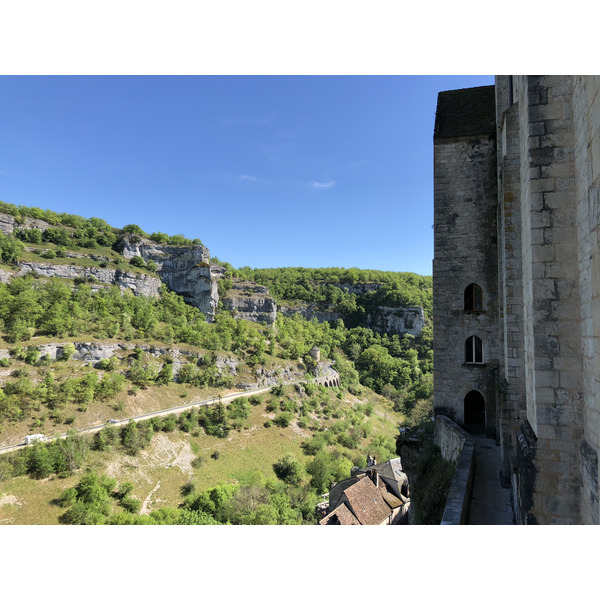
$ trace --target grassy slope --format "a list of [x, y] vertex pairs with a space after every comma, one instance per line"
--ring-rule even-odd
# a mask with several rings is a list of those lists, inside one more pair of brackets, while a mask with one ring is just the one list
[[[293, 421], [288, 428], [273, 427], [265, 428], [263, 423], [274, 416], [266, 412], [266, 402], [273, 396], [264, 393], [261, 404], [252, 408], [249, 418], [241, 430], [233, 430], [227, 439], [220, 439], [203, 434], [195, 435], [176, 431], [168, 433], [160, 432], [155, 434], [149, 446], [134, 457], [116, 449], [104, 452], [89, 451], [86, 465], [117, 479], [119, 483], [131, 481], [134, 485], [133, 495], [143, 501], [148, 499], [148, 510], [169, 506], [177, 506], [182, 500], [181, 487], [193, 479], [197, 491], [206, 490], [219, 483], [246, 483], [259, 472], [266, 477], [274, 477], [272, 465], [286, 453], [291, 452], [305, 464], [312, 458], [303, 454], [300, 444], [314, 432], [307, 429], [300, 429]], [[24, 476], [0, 482], [0, 524], [57, 524], [59, 516], [66, 510], [52, 503], [64, 489], [76, 485], [83, 471], [63, 479], [55, 476], [39, 481]], [[372, 433], [354, 453], [366, 452], [367, 446], [377, 433], [392, 438], [397, 431], [389, 402], [367, 391], [361, 401], [346, 393], [340, 403], [343, 411], [352, 411], [356, 401], [364, 402], [367, 398], [375, 404], [375, 411], [369, 419], [373, 427]], [[200, 456], [204, 460], [198, 468], [191, 467], [191, 460]], [[219, 459], [210, 458], [216, 449], [219, 453]], [[335, 400], [335, 391], [329, 390], [330, 399]]]

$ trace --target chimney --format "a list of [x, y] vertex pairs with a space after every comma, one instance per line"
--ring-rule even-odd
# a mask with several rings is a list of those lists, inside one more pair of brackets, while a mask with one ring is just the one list
[[379, 487], [379, 475], [377, 470], [373, 468], [369, 470], [369, 475], [373, 483], [376, 487]]

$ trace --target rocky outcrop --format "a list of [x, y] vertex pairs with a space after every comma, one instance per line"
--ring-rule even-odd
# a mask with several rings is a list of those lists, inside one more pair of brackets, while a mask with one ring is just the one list
[[236, 384], [236, 388], [248, 390], [262, 388], [279, 384], [280, 383], [289, 383], [295, 381], [303, 380], [306, 376], [306, 372], [297, 366], [293, 365], [269, 369], [262, 367], [257, 367], [254, 372], [257, 382], [244, 382]]
[[38, 219], [27, 217], [25, 217], [21, 223], [14, 217], [5, 213], [0, 213], [0, 232], [7, 234], [13, 234], [15, 229], [37, 229], [44, 231], [53, 226], [45, 221]]
[[382, 283], [364, 283], [350, 284], [343, 283], [339, 284], [331, 284], [347, 293], [359, 295], [362, 295], [366, 293], [380, 289], [384, 284]]
[[292, 306], [286, 305], [281, 305], [278, 310], [283, 316], [293, 316], [294, 314], [298, 314], [308, 320], [317, 319], [320, 323], [324, 322], [328, 322], [332, 323], [343, 317], [342, 313], [335, 310], [335, 305], [328, 305], [313, 303], [304, 303], [304, 302]]
[[213, 320], [218, 300], [217, 279], [211, 275], [210, 254], [209, 250], [202, 245], [192, 246], [175, 246], [154, 244], [148, 240], [134, 241], [131, 236], [126, 236], [122, 242], [122, 253], [125, 258], [130, 259], [135, 256], [140, 256], [146, 261], [154, 261], [157, 266], [157, 274], [162, 282], [173, 291], [183, 296], [188, 303], [196, 307], [205, 314], [209, 322]]
[[151, 275], [133, 273], [119, 269], [115, 269], [95, 267], [85, 267], [73, 265], [66, 265], [32, 262], [20, 262], [18, 271], [10, 274], [9, 279], [14, 276], [23, 276], [30, 272], [34, 272], [45, 277], [56, 277], [74, 279], [81, 277], [92, 278], [103, 284], [117, 285], [122, 289], [130, 289], [136, 296], [159, 296], [161, 282], [158, 278]]
[[233, 283], [232, 287], [222, 299], [224, 308], [235, 311], [237, 317], [250, 321], [271, 324], [275, 323], [277, 312], [277, 305], [276, 301], [269, 293], [268, 288], [252, 282], [239, 280], [235, 279]]
[[382, 333], [410, 334], [416, 336], [420, 335], [425, 323], [425, 319], [424, 312], [422, 307], [395, 308], [389, 307], [381, 306], [367, 315], [367, 326], [377, 332]]
[[11, 271], [0, 267], [0, 283], [8, 283], [14, 275], [14, 272]]

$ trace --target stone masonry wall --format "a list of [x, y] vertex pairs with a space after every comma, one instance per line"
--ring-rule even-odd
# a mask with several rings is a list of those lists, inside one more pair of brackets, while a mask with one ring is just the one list
[[[458, 117], [453, 140], [434, 139], [435, 159], [434, 360], [434, 403], [438, 414], [443, 410], [460, 425], [460, 398], [469, 387], [464, 365], [456, 365], [456, 339], [469, 333], [468, 315], [460, 315], [458, 289], [469, 276], [483, 276], [481, 285], [488, 302], [483, 322], [474, 314], [481, 331], [489, 333], [488, 348], [497, 350], [498, 376], [484, 378], [500, 397], [498, 420], [503, 457], [503, 482], [510, 481], [513, 506], [518, 524], [600, 524], [598, 467], [600, 440], [600, 76], [500, 76], [496, 78], [497, 163], [487, 165], [499, 184], [496, 214], [491, 214], [492, 195], [488, 195], [479, 212], [470, 212], [464, 198], [479, 186], [485, 186], [489, 174], [468, 150], [477, 151], [471, 124], [463, 119], [468, 110], [460, 106], [445, 118]], [[497, 219], [498, 246], [496, 272], [480, 258], [486, 253], [496, 256], [490, 225]], [[481, 109], [479, 87], [471, 91], [468, 104], [476, 112]], [[477, 390], [482, 381], [472, 372], [472, 387]], [[487, 318], [498, 320], [495, 338]], [[463, 126], [470, 137], [459, 138]], [[494, 276], [499, 283], [495, 296]], [[464, 250], [471, 239], [470, 253]]]
[[573, 84], [573, 118], [575, 126], [575, 168], [577, 176], [575, 189], [577, 208], [577, 235], [579, 242], [579, 284], [581, 299], [580, 309], [582, 344], [583, 440], [580, 445], [582, 486], [581, 495], [581, 519], [583, 523], [600, 524], [599, 508], [598, 455], [600, 447], [600, 266], [599, 247], [600, 225], [600, 77], [575, 77]]
[[515, 441], [520, 422], [526, 418], [524, 410], [525, 404], [523, 333], [523, 297], [520, 186], [520, 152], [518, 132], [519, 120], [518, 104], [514, 104], [502, 114], [498, 114], [498, 122], [501, 123], [498, 147], [499, 166], [498, 228], [499, 250], [498, 275], [499, 279], [499, 312], [500, 368], [502, 384], [500, 408], [498, 416], [503, 463], [503, 483], [508, 486], [516, 455]]
[[571, 77], [522, 76], [517, 79], [521, 140], [521, 218], [523, 253], [525, 378], [527, 397], [527, 418], [537, 438], [534, 464], [538, 471], [534, 487], [532, 513], [538, 523], [576, 523], [580, 521], [579, 490], [582, 481], [579, 470], [572, 467], [578, 463], [581, 434], [581, 361], [576, 218], [574, 145]]
[[[464, 397], [471, 390], [478, 390], [485, 398], [486, 428], [490, 435], [494, 435], [496, 422], [496, 387], [495, 375], [498, 363], [497, 306], [496, 201], [497, 190], [495, 138], [493, 134], [451, 139], [436, 139], [434, 147], [434, 266], [433, 270], [434, 376], [434, 404], [438, 413], [444, 413], [460, 424], [464, 424]], [[483, 289], [484, 311], [464, 311], [464, 290], [471, 283], [477, 283]], [[483, 341], [484, 364], [465, 364], [465, 341], [474, 334]]]

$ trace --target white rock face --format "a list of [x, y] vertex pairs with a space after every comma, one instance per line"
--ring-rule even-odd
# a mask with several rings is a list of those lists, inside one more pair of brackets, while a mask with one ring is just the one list
[[424, 309], [420, 307], [396, 308], [381, 306], [373, 313], [367, 315], [367, 326], [378, 332], [383, 333], [410, 334], [416, 336], [420, 335], [425, 323]]
[[171, 290], [183, 296], [187, 302], [201, 310], [206, 316], [209, 322], [213, 320], [215, 311], [218, 301], [217, 280], [211, 273], [209, 249], [201, 245], [195, 246], [181, 246], [159, 245], [146, 240], [139, 242], [130, 242], [131, 238], [125, 238], [122, 251], [125, 258], [129, 259], [135, 256], [140, 256], [146, 261], [154, 261], [157, 265], [157, 274], [162, 282], [166, 284]]
[[237, 311], [236, 316], [245, 320], [271, 324], [275, 323], [277, 312], [277, 304], [275, 299], [270, 295], [267, 287], [251, 282], [237, 280], [222, 300], [224, 307], [230, 310], [234, 309]]
[[315, 318], [321, 323], [326, 322], [334, 323], [338, 319], [343, 318], [341, 312], [335, 310], [335, 305], [324, 305], [321, 303], [308, 303], [304, 302], [293, 306], [280, 306], [279, 310], [283, 316], [291, 316], [295, 314], [299, 314], [303, 317], [309, 320]]
[[[38, 229], [43, 231], [54, 226], [43, 220], [27, 217], [24, 219], [23, 223], [18, 223], [14, 217], [5, 213], [0, 213], [0, 231], [5, 234], [12, 234], [15, 229]], [[70, 229], [67, 226], [66, 229]]]
[[82, 277], [93, 277], [102, 283], [118, 285], [122, 289], [130, 289], [136, 296], [150, 296], [155, 297], [159, 295], [161, 282], [158, 278], [151, 275], [137, 274], [119, 269], [115, 269], [95, 267], [84, 267], [73, 265], [56, 265], [47, 263], [27, 262], [19, 262], [19, 271], [11, 275], [9, 279], [13, 276], [23, 276], [30, 272], [34, 272], [45, 277], [57, 277], [71, 279]]

